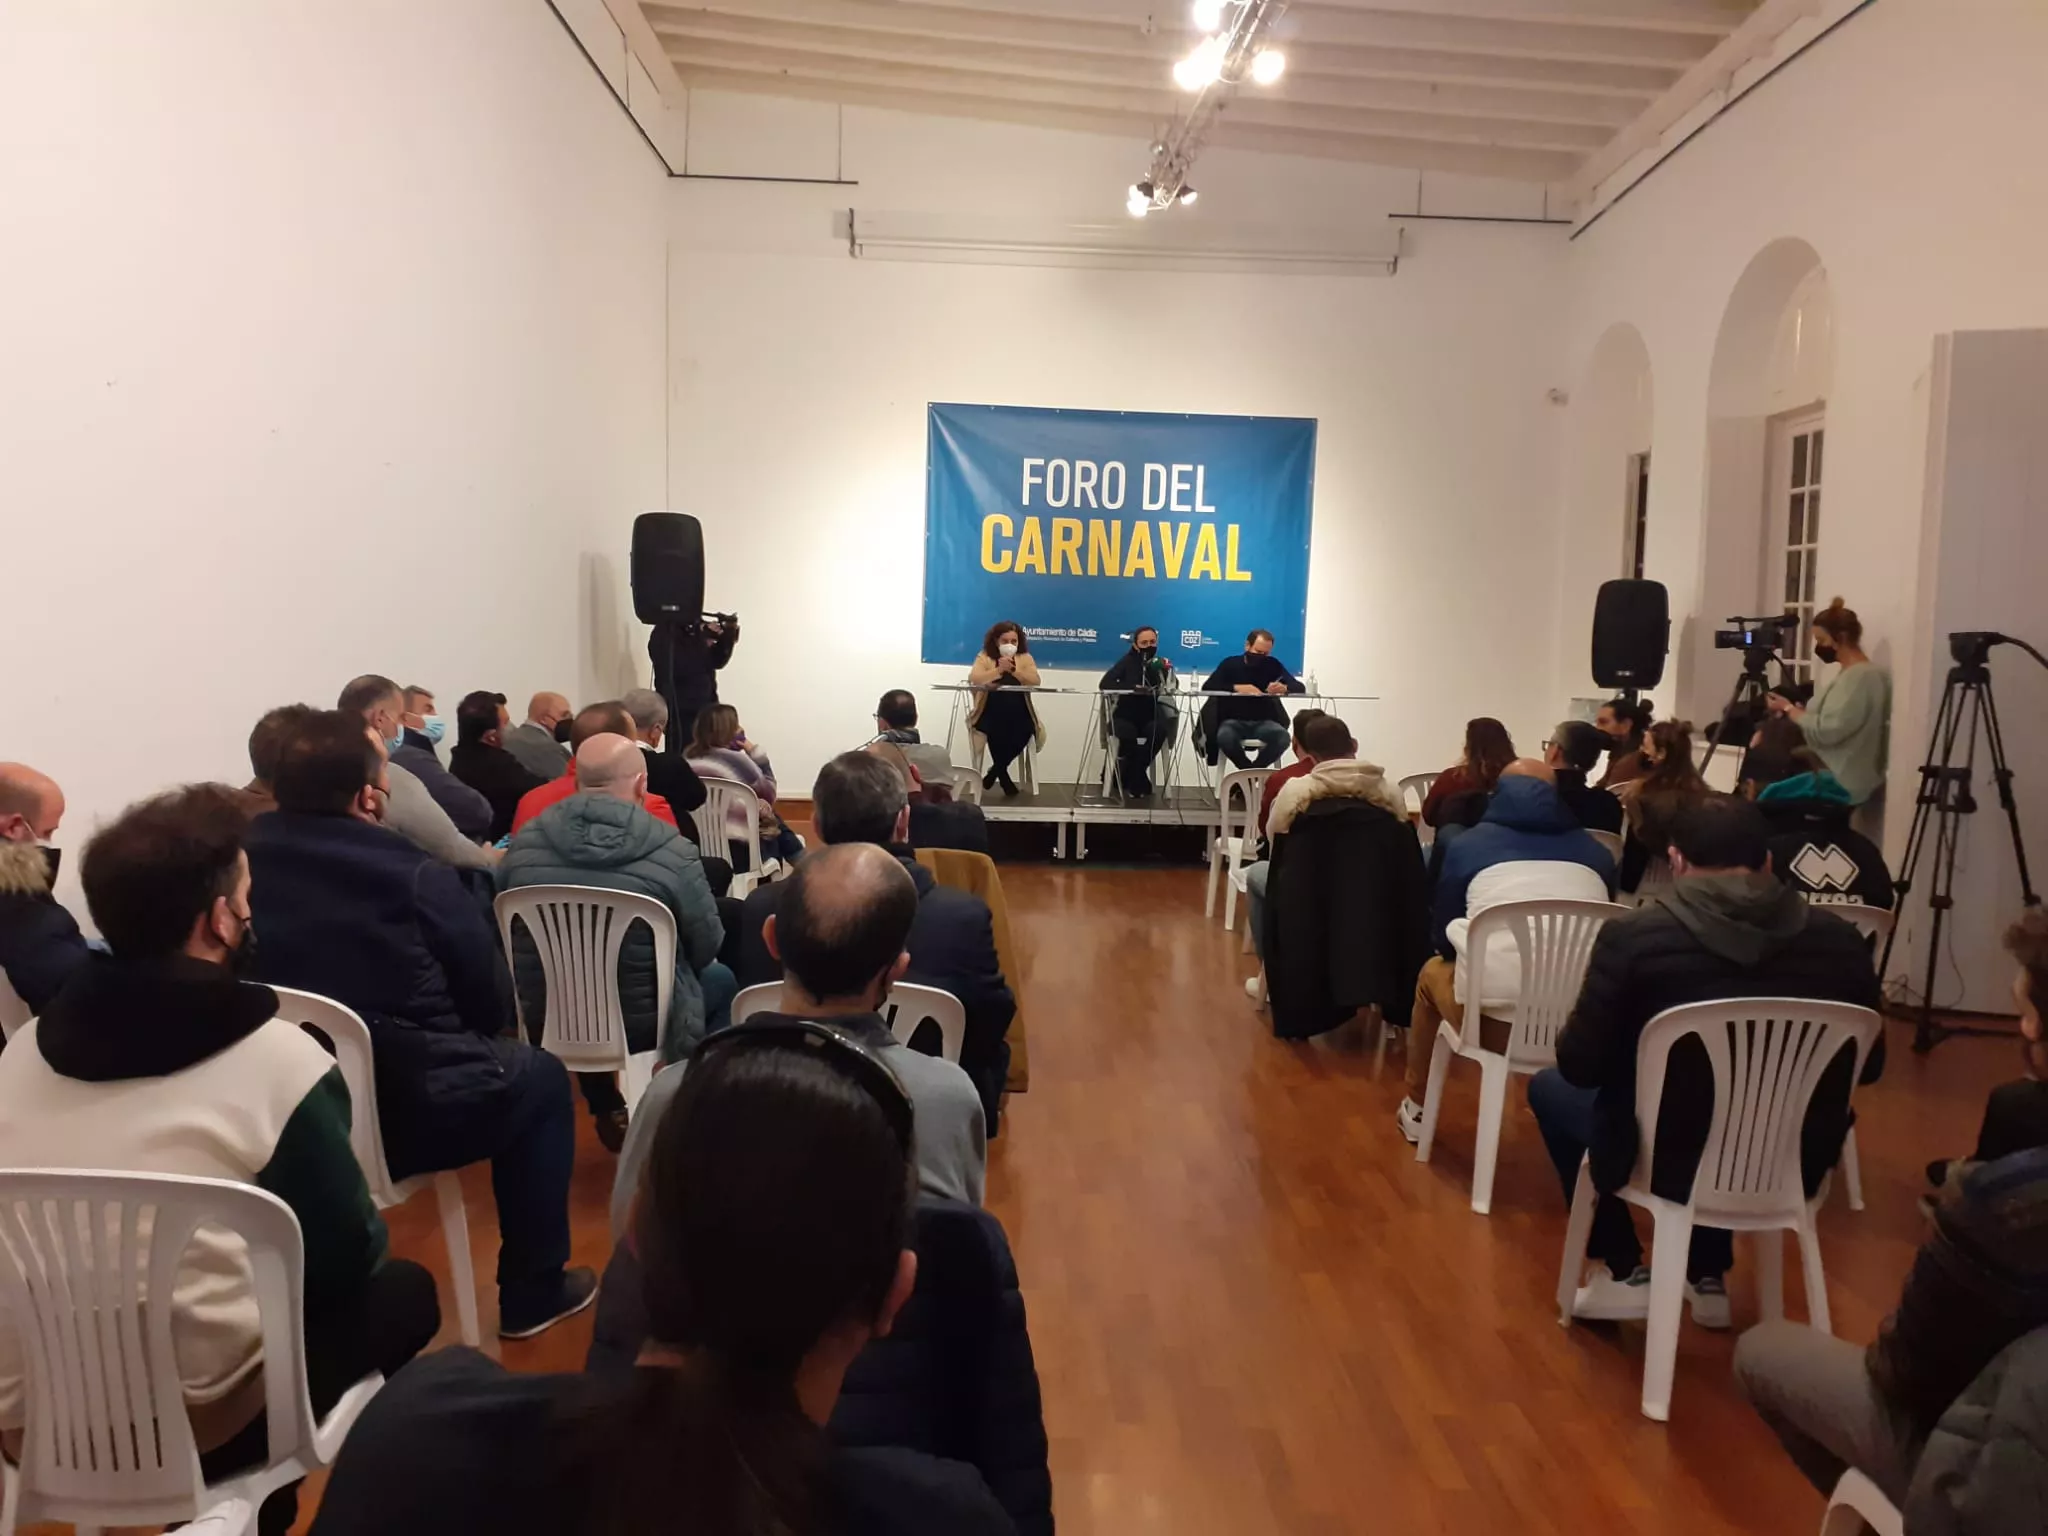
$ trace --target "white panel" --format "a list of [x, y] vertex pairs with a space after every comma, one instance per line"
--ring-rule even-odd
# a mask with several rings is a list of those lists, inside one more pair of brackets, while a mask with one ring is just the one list
[[840, 108], [830, 103], [794, 99], [696, 90], [689, 91], [690, 172], [697, 175], [833, 178], [839, 174]]

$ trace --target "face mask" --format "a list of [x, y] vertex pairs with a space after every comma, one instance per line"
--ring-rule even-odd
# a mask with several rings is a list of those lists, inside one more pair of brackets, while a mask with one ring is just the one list
[[998, 645], [999, 655], [1003, 657], [1014, 657], [1018, 652], [1018, 646], [1013, 642], [1004, 642]]
[[446, 722], [437, 715], [427, 715], [422, 717], [422, 724], [418, 729], [428, 740], [430, 744], [437, 745], [442, 741], [446, 733]]
[[231, 972], [237, 976], [246, 976], [253, 968], [257, 954], [257, 938], [253, 924], [253, 916], [243, 919], [240, 937], [230, 952], [226, 962]]
[[404, 743], [404, 737], [406, 728], [401, 719], [394, 722], [395, 726], [394, 734], [383, 739], [388, 753], [395, 753]]
[[559, 743], [567, 745], [573, 726], [573, 717], [566, 717], [556, 723], [553, 733], [555, 740]]
[[1141, 645], [1137, 648], [1141, 656], [1149, 659], [1156, 655], [1157, 648], [1156, 644]]
[[1816, 643], [1813, 647], [1813, 654], [1816, 660], [1824, 664], [1833, 664], [1837, 659], [1838, 652], [1836, 646]]
[[1249, 650], [1244, 653], [1248, 663], [1256, 663], [1261, 657], [1261, 653]]
[[38, 844], [46, 867], [48, 886], [53, 889], [56, 884], [63, 851], [46, 842]]

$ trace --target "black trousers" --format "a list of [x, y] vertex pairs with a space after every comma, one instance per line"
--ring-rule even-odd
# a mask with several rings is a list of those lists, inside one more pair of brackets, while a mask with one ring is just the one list
[[[389, 1377], [429, 1345], [441, 1325], [438, 1299], [432, 1275], [420, 1265], [404, 1259], [389, 1259], [370, 1276], [355, 1307], [304, 1321], [310, 1399], [316, 1416], [327, 1414], [348, 1388], [373, 1371]], [[210, 1482], [268, 1461], [267, 1414], [261, 1411], [244, 1429], [200, 1458], [202, 1473]], [[258, 1517], [258, 1536], [284, 1536], [296, 1520], [298, 1483], [280, 1489], [264, 1502]]]
[[990, 774], [1002, 773], [1025, 750], [1035, 733], [1029, 702], [1024, 695], [997, 689], [988, 695], [975, 727], [986, 739]]
[[1161, 751], [1175, 739], [1179, 717], [1176, 707], [1162, 703], [1140, 714], [1114, 716], [1112, 726], [1119, 749], [1119, 776], [1125, 793], [1134, 796], [1149, 795], [1152, 790], [1150, 775], [1151, 765]]

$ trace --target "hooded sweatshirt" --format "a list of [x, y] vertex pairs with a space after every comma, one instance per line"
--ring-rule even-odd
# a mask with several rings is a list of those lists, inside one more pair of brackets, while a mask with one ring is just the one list
[[[1611, 900], [1615, 876], [1613, 858], [1579, 823], [1552, 785], [1532, 776], [1506, 775], [1499, 782], [1480, 824], [1456, 840], [1446, 851], [1434, 899], [1432, 941], [1441, 955], [1457, 960], [1456, 997], [1466, 999], [1469, 971], [1465, 941], [1470, 919], [1498, 903], [1538, 899]], [[1520, 956], [1511, 934], [1498, 930], [1486, 949], [1481, 1006], [1502, 1007], [1513, 1002], [1520, 992]]]
[[1897, 897], [1880, 848], [1850, 826], [1851, 796], [1833, 774], [1823, 771], [1798, 775], [1764, 787], [1756, 801], [1771, 827], [1770, 853], [1777, 878], [1803, 893], [1811, 904], [1856, 904], [1891, 909]]
[[1383, 768], [1359, 758], [1331, 759], [1320, 761], [1306, 773], [1286, 783], [1274, 801], [1266, 827], [1268, 837], [1276, 837], [1286, 832], [1296, 817], [1311, 804], [1322, 799], [1353, 798], [1366, 800], [1405, 822], [1409, 815], [1401, 790], [1387, 781]]

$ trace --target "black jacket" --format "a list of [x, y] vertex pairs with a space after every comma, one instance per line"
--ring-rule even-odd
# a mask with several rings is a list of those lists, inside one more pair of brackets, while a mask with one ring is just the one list
[[484, 796], [492, 810], [485, 840], [495, 842], [509, 835], [520, 798], [549, 781], [527, 769], [509, 750], [479, 741], [459, 742], [451, 751], [450, 770], [455, 778]]
[[1242, 683], [1259, 688], [1260, 696], [1240, 695], [1206, 699], [1199, 718], [1204, 742], [1208, 744], [1211, 764], [1215, 761], [1215, 728], [1226, 720], [1263, 721], [1286, 725], [1289, 719], [1279, 697], [1264, 693], [1273, 682], [1284, 683], [1288, 694], [1305, 694], [1305, 686], [1272, 655], [1257, 656], [1242, 653], [1225, 659], [1207, 676], [1202, 689], [1209, 693], [1229, 693]]
[[[891, 848], [911, 876], [918, 893], [918, 908], [905, 947], [912, 960], [905, 981], [944, 989], [961, 1000], [967, 1019], [960, 1063], [980, 1092], [989, 1135], [996, 1134], [1001, 1096], [1008, 1073], [1010, 1050], [1006, 1037], [1016, 1003], [1000, 967], [989, 908], [979, 896], [938, 884], [932, 872], [917, 863], [908, 847]], [[743, 908], [737, 981], [743, 987], [782, 980], [782, 966], [767, 949], [762, 933], [767, 918], [778, 909], [783, 886], [773, 883], [757, 886], [746, 898]]]
[[1125, 694], [1115, 699], [1112, 712], [1115, 718], [1142, 723], [1152, 722], [1161, 707], [1159, 692], [1170, 688], [1173, 672], [1172, 662], [1161, 656], [1146, 658], [1134, 646], [1102, 675], [1098, 687], [1105, 690], [1150, 689], [1147, 693]]
[[1609, 791], [1587, 786], [1585, 773], [1567, 769], [1556, 769], [1555, 780], [1558, 796], [1571, 811], [1581, 827], [1587, 830], [1621, 833], [1624, 825], [1624, 812], [1619, 800]]
[[1852, 902], [1887, 909], [1894, 907], [1895, 889], [1880, 848], [1849, 825], [1852, 809], [1843, 798], [1816, 796], [1785, 798], [1767, 791], [1756, 803], [1771, 826], [1770, 852], [1775, 873], [1817, 905]]
[[649, 792], [664, 797], [676, 813], [678, 828], [684, 837], [693, 842], [697, 841], [695, 825], [688, 814], [702, 807], [708, 798], [705, 786], [688, 759], [679, 753], [659, 752], [643, 745], [641, 749], [647, 766]]
[[91, 952], [72, 915], [50, 892], [54, 858], [36, 843], [0, 841], [0, 969], [32, 1014], [40, 1014]]
[[449, 772], [430, 747], [406, 743], [390, 753], [390, 760], [418, 778], [463, 837], [476, 841], [484, 840], [492, 824], [494, 808], [488, 798]]
[[1274, 1033], [1280, 1039], [1302, 1039], [1333, 1029], [1363, 1007], [1377, 1004], [1388, 1023], [1405, 1027], [1411, 1014], [1417, 975], [1428, 954], [1430, 912], [1420, 847], [1412, 824], [1362, 799], [1337, 798], [1312, 801], [1274, 842], [1262, 936]]
[[[1595, 941], [1579, 1000], [1557, 1042], [1558, 1069], [1573, 1086], [1598, 1089], [1590, 1167], [1596, 1188], [1610, 1193], [1628, 1182], [1639, 1145], [1635, 1103], [1638, 1041], [1645, 1025], [1660, 1012], [1685, 1004], [1737, 997], [1804, 998], [1879, 1007], [1879, 987], [1870, 955], [1855, 928], [1820, 911], [1809, 911], [1795, 894], [1757, 876], [1689, 878], [1655, 902], [1606, 924]], [[1661, 1198], [1686, 1201], [1712, 1114], [1712, 1072], [1700, 1043], [1686, 1040], [1674, 1048], [1660, 1112], [1651, 1187]], [[1850, 1055], [1846, 1050], [1816, 1090], [1802, 1138], [1802, 1163], [1809, 1195], [1836, 1161], [1849, 1123]], [[1749, 932], [1746, 964], [1696, 913], [1707, 885], [1722, 888], [1741, 908]], [[1882, 1036], [1871, 1051], [1864, 1081], [1873, 1080], [1883, 1065]], [[1729, 888], [1750, 881], [1747, 895]]]
[[[985, 1210], [924, 1195], [918, 1202], [913, 1245], [918, 1255], [917, 1285], [888, 1336], [872, 1340], [850, 1367], [828, 1428], [837, 1444], [848, 1448], [899, 1447], [965, 1463], [976, 1467], [1023, 1536], [1052, 1536], [1051, 1484], [1040, 1390], [1015, 1263], [1000, 1222]], [[622, 1241], [604, 1274], [586, 1370], [596, 1375], [630, 1370], [648, 1334], [635, 1252]]]
[[915, 849], [951, 849], [990, 854], [987, 822], [981, 806], [961, 801], [948, 801], [939, 803], [913, 802], [910, 807], [909, 844]]
[[724, 624], [718, 637], [705, 637], [694, 624], [654, 624], [647, 644], [657, 692], [669, 701], [672, 713], [664, 749], [668, 755], [681, 756], [696, 714], [719, 702], [715, 673], [728, 665], [739, 637], [739, 625], [735, 622]]
[[507, 1080], [491, 1038], [511, 1028], [510, 979], [484, 907], [452, 870], [394, 832], [347, 817], [278, 811], [255, 818], [244, 841], [252, 876], [250, 903], [258, 936], [257, 979], [333, 997], [363, 1016], [373, 1037], [380, 1114], [394, 1165], [418, 1166], [406, 1153], [433, 1123], [495, 1100]]

